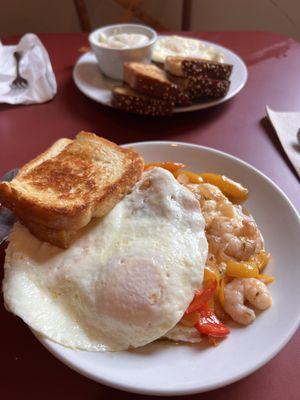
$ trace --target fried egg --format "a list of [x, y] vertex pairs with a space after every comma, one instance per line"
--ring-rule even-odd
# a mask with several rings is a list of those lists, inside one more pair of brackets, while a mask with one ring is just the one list
[[198, 343], [202, 341], [202, 338], [198, 331], [192, 326], [186, 326], [180, 322], [168, 332], [167, 331], [166, 335], [163, 337], [172, 341], [179, 342], [194, 343]]
[[224, 55], [213, 46], [209, 46], [199, 40], [180, 36], [173, 35], [171, 36], [164, 36], [158, 39], [155, 44], [152, 55], [152, 60], [156, 62], [164, 63], [167, 56], [175, 56], [192, 57], [215, 61], [220, 62], [224, 62]]
[[171, 173], [158, 167], [146, 172], [131, 192], [104, 217], [94, 221], [82, 230], [70, 248], [63, 250], [37, 239], [20, 223], [16, 224], [11, 234], [5, 261], [5, 275], [3, 283], [3, 292], [6, 307], [25, 321], [30, 327], [43, 336], [68, 347], [92, 351], [116, 351], [143, 346], [165, 335], [179, 322], [195, 293], [201, 286], [207, 253], [207, 242], [204, 231], [205, 223], [198, 202], [192, 193], [177, 182]]

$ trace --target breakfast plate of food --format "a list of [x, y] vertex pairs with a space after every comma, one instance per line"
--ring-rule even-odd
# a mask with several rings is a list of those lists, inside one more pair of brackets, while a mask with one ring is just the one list
[[9, 235], [4, 267], [3, 294], [6, 308], [24, 321], [47, 349], [65, 364], [91, 379], [116, 388], [144, 394], [171, 395], [198, 393], [227, 385], [248, 375], [266, 363], [280, 351], [297, 329], [300, 319], [300, 293], [298, 289], [300, 271], [298, 267], [300, 226], [299, 216], [283, 192], [269, 179], [250, 165], [230, 155], [210, 148], [179, 142], [141, 142], [120, 146], [91, 133], [81, 132], [73, 139], [60, 139], [42, 154], [22, 167], [12, 180], [0, 182], [0, 202], [20, 220], [14, 224]]
[[[91, 33], [89, 37], [91, 47], [91, 51], [81, 56], [74, 67], [73, 74], [73, 80], [80, 91], [90, 98], [102, 104], [132, 113], [155, 116], [167, 116], [176, 113], [198, 110], [214, 106], [230, 99], [238, 93], [246, 83], [248, 74], [246, 66], [241, 58], [229, 49], [214, 43], [189, 37], [158, 35], [150, 28], [132, 24], [120, 24], [99, 29]], [[123, 42], [129, 41], [133, 47], [133, 39], [139, 40], [133, 48]], [[142, 43], [142, 37], [149, 37], [149, 42]], [[136, 33], [130, 33], [133, 29], [140, 29]], [[144, 34], [140, 33], [141, 28]]]

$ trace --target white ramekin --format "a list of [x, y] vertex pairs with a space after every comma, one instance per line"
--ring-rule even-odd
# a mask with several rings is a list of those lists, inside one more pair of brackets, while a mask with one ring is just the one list
[[[126, 61], [135, 61], [147, 63], [150, 63], [153, 47], [157, 38], [157, 35], [155, 31], [149, 27], [137, 24], [116, 24], [114, 25], [110, 25], [99, 28], [90, 33], [89, 38], [89, 43], [97, 59], [100, 68], [104, 74], [113, 79], [119, 80], [123, 80], [123, 63]], [[149, 37], [149, 41], [144, 45], [138, 47], [127, 49], [117, 49], [102, 47], [98, 40], [100, 33], [110, 35], [116, 30], [120, 33], [132, 33], [143, 34]]]

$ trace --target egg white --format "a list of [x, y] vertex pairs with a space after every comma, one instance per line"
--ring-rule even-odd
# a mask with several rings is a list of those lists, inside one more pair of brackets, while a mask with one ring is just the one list
[[164, 63], [167, 56], [178, 56], [199, 58], [209, 60], [220, 62], [224, 62], [224, 57], [223, 53], [219, 51], [213, 46], [209, 46], [197, 39], [190, 38], [173, 35], [169, 36], [164, 36], [158, 39], [155, 44], [152, 55], [152, 60], [159, 63]]
[[198, 343], [202, 341], [202, 337], [196, 329], [192, 326], [186, 326], [183, 324], [179, 322], [178, 324], [173, 327], [170, 331], [165, 334], [164, 338], [168, 339], [172, 341], [179, 342], [194, 343]]
[[205, 223], [197, 200], [191, 192], [179, 184], [169, 172], [158, 167], [144, 174], [131, 193], [115, 206], [113, 210], [102, 219], [94, 221], [80, 233], [70, 249], [63, 250], [37, 239], [20, 223], [16, 224], [11, 234], [5, 262], [5, 277], [3, 283], [3, 291], [6, 307], [21, 318], [32, 328], [49, 339], [69, 347], [93, 351], [116, 351], [142, 346], [163, 336], [177, 324], [193, 297], [195, 290], [201, 286], [207, 253], [207, 243], [204, 231]]

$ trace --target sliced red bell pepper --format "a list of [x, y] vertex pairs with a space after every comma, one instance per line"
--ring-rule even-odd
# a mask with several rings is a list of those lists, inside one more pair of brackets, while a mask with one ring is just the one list
[[212, 310], [206, 305], [199, 310], [199, 317], [198, 321], [193, 325], [200, 333], [215, 337], [219, 337], [221, 338], [227, 336], [230, 332], [229, 328], [227, 327], [220, 321], [218, 319]]
[[209, 281], [208, 281], [204, 290], [200, 291], [196, 291], [194, 298], [192, 302], [189, 306], [185, 312], [185, 314], [189, 314], [193, 312], [197, 311], [207, 304], [209, 300], [213, 297], [217, 287], [217, 281], [215, 280], [211, 280]]

